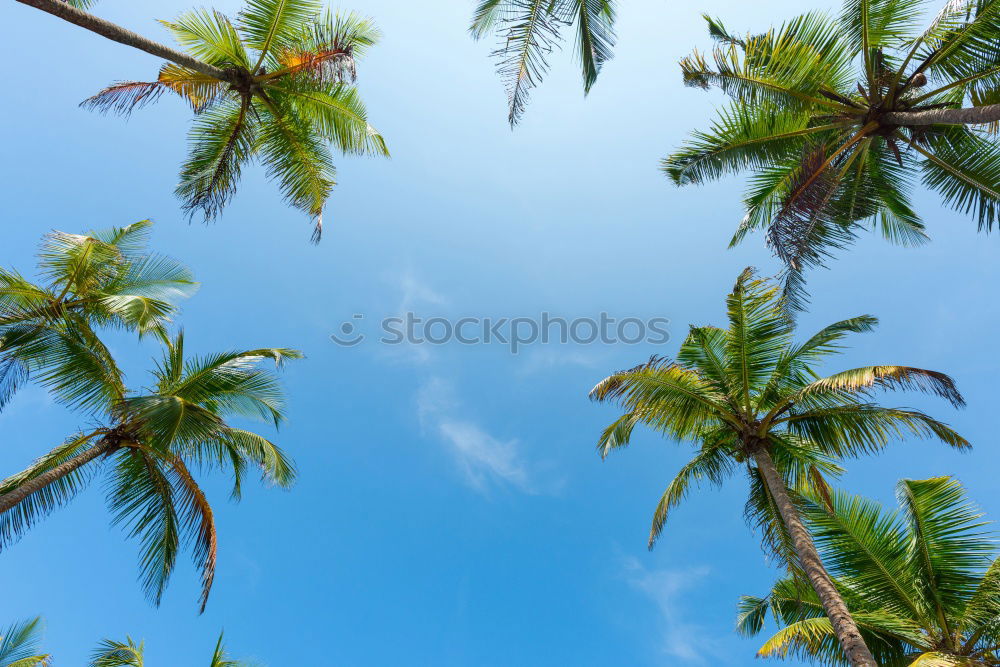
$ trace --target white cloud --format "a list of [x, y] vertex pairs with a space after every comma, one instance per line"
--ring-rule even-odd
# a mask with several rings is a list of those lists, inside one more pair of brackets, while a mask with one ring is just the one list
[[562, 345], [543, 345], [527, 349], [517, 357], [517, 372], [523, 376], [546, 372], [559, 368], [572, 367], [572, 366], [597, 369], [606, 367], [611, 354], [610, 350], [595, 347], [588, 349], [583, 349], [578, 346]]
[[446, 305], [450, 302], [445, 296], [436, 291], [408, 270], [397, 278], [401, 296], [398, 312], [412, 311], [417, 305]]
[[[411, 271], [406, 271], [400, 274], [393, 275], [389, 279], [399, 290], [400, 297], [395, 309], [396, 317], [405, 318], [407, 313], [422, 313], [428, 306], [445, 307], [451, 302], [446, 296], [436, 291]], [[431, 358], [431, 346], [427, 344], [417, 344], [404, 341], [394, 345], [379, 345], [379, 354], [390, 359], [417, 365], [427, 364]]]
[[461, 406], [450, 383], [438, 376], [426, 382], [417, 395], [417, 408], [422, 426], [445, 443], [468, 484], [481, 492], [486, 492], [494, 485], [507, 485], [528, 493], [539, 493], [538, 489], [519, 451], [519, 441], [515, 439], [506, 440], [496, 437], [477, 424], [461, 415]]
[[718, 651], [711, 649], [716, 643], [707, 629], [687, 620], [693, 616], [683, 608], [683, 592], [701, 582], [709, 573], [708, 567], [697, 567], [681, 570], [647, 569], [635, 557], [627, 557], [624, 562], [622, 575], [632, 588], [641, 593], [657, 606], [660, 614], [661, 632], [661, 650], [673, 658], [689, 664], [703, 664], [710, 658], [718, 658]]

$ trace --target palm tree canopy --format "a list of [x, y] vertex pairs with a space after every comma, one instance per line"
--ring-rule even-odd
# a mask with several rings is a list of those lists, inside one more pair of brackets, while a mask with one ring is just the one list
[[91, 410], [118, 393], [108, 394], [107, 377], [119, 374], [111, 355], [96, 333], [100, 328], [113, 328], [165, 336], [166, 327], [177, 311], [176, 301], [191, 294], [197, 286], [188, 268], [170, 258], [146, 251], [152, 222], [144, 220], [130, 225], [81, 235], [55, 231], [44, 237], [38, 256], [38, 281], [30, 280], [15, 270], [0, 268], [0, 408], [26, 379], [34, 377], [54, 394], [58, 401]]
[[[970, 666], [1000, 665], [1000, 561], [993, 536], [986, 532], [982, 514], [967, 498], [960, 484], [950, 476], [921, 480], [902, 480], [896, 490], [901, 509], [889, 513], [871, 500], [836, 492], [826, 499], [804, 497], [802, 506], [838, 588], [849, 602], [869, 646], [877, 653], [879, 665]], [[830, 632], [830, 624], [812, 593], [787, 579], [778, 581], [767, 597], [742, 597], [737, 630], [750, 637], [760, 633], [770, 612], [781, 629], [759, 649], [762, 657], [795, 657], [826, 665], [844, 664]]]
[[108, 639], [102, 640], [92, 655], [89, 667], [144, 667], [144, 642], [137, 643], [129, 636], [124, 642]]
[[285, 201], [315, 219], [314, 240], [320, 239], [324, 206], [336, 181], [331, 147], [345, 154], [389, 155], [383, 137], [367, 121], [367, 112], [355, 84], [355, 63], [380, 36], [372, 20], [350, 13], [324, 12], [317, 0], [249, 0], [235, 20], [218, 11], [195, 8], [163, 24], [189, 55], [226, 73], [220, 79], [172, 62], [162, 66], [155, 82], [124, 81], [113, 84], [82, 103], [87, 108], [126, 114], [158, 99], [165, 91], [183, 97], [196, 114], [189, 136], [189, 152], [176, 191], [188, 213], [202, 212], [206, 220], [215, 218], [236, 192], [242, 168], [250, 162], [259, 162], [279, 188]]
[[743, 466], [750, 473], [751, 495], [747, 507], [748, 518], [763, 531], [766, 545], [791, 564], [786, 535], [751, 457], [752, 448], [765, 445], [790, 487], [826, 493], [825, 476], [838, 474], [837, 460], [877, 452], [895, 440], [911, 436], [936, 438], [955, 448], [966, 449], [970, 444], [944, 423], [914, 409], [881, 406], [875, 399], [876, 390], [917, 390], [937, 395], [957, 406], [965, 404], [952, 379], [939, 372], [898, 365], [865, 366], [822, 376], [815, 370], [823, 359], [840, 351], [848, 334], [871, 331], [877, 324], [876, 318], [865, 315], [830, 324], [803, 342], [794, 343], [794, 323], [788, 316], [778, 284], [758, 278], [749, 267], [740, 275], [727, 299], [728, 329], [693, 325], [674, 359], [655, 357], [645, 364], [614, 374], [597, 384], [590, 394], [595, 400], [616, 402], [625, 413], [604, 430], [597, 445], [602, 457], [629, 444], [634, 428], [642, 423], [672, 439], [695, 443], [695, 454], [666, 489], [655, 511], [650, 536], [650, 548], [658, 537], [671, 510], [682, 501], [692, 486], [706, 482], [718, 485]]
[[[265, 481], [288, 488], [296, 478], [293, 463], [278, 446], [259, 434], [227, 423], [229, 417], [265, 419], [277, 426], [284, 418], [284, 393], [275, 375], [260, 363], [270, 359], [278, 369], [286, 359], [301, 358], [299, 351], [282, 348], [243, 350], [186, 358], [182, 333], [167, 342], [163, 357], [153, 370], [153, 386], [139, 391], [126, 391], [120, 374], [109, 371], [102, 380], [95, 374], [86, 379], [99, 385], [88, 390], [105, 398], [98, 414], [99, 427], [75, 434], [24, 471], [0, 482], [0, 496], [15, 490], [92, 447], [103, 447], [102, 467], [107, 477], [108, 503], [115, 523], [140, 540], [140, 581], [149, 598], [158, 605], [173, 570], [179, 550], [187, 545], [202, 575], [201, 609], [205, 606], [214, 579], [217, 540], [212, 509], [189, 468], [227, 470], [233, 479], [232, 499], [240, 498], [243, 479], [250, 465], [259, 469]], [[80, 468], [58, 479], [0, 515], [0, 551], [42, 517], [73, 498], [93, 476], [88, 468]]]
[[548, 57], [560, 44], [563, 29], [572, 28], [575, 32], [575, 55], [581, 66], [585, 94], [591, 90], [604, 63], [611, 58], [614, 45], [615, 0], [478, 0], [469, 31], [477, 40], [492, 32], [498, 37], [499, 45], [493, 54], [497, 61], [497, 70], [506, 85], [508, 94], [508, 120], [512, 127], [519, 121], [525, 109], [530, 91], [539, 84], [549, 67]]
[[[693, 133], [688, 142], [663, 162], [664, 171], [680, 186], [748, 170], [752, 177], [744, 201], [747, 213], [732, 240], [735, 245], [750, 231], [765, 229], [767, 243], [787, 267], [786, 286], [793, 307], [805, 304], [802, 270], [823, 264], [832, 253], [851, 244], [861, 231], [872, 228], [893, 242], [914, 246], [927, 240], [923, 225], [913, 208], [909, 195], [915, 181], [939, 193], [944, 203], [975, 218], [981, 230], [990, 230], [1000, 214], [1000, 149], [993, 134], [1000, 111], [1000, 51], [993, 47], [1000, 38], [1000, 3], [996, 0], [951, 0], [921, 29], [926, 6], [923, 1], [846, 0], [839, 18], [811, 12], [758, 35], [734, 35], [720, 21], [707, 17], [710, 36], [718, 42], [709, 56], [696, 52], [680, 62], [685, 84], [701, 88], [720, 87], [733, 101], [720, 108], [711, 127]], [[974, 113], [953, 112], [964, 104]]]
[[[136, 643], [130, 636], [123, 642], [104, 638], [93, 653], [88, 667], [144, 667], [144, 642]], [[223, 643], [223, 635], [221, 632], [211, 658], [210, 667], [249, 667], [249, 663], [228, 658]]]
[[45, 667], [49, 665], [50, 655], [39, 653], [42, 626], [41, 619], [36, 617], [30, 620], [13, 624], [0, 630], [0, 667]]

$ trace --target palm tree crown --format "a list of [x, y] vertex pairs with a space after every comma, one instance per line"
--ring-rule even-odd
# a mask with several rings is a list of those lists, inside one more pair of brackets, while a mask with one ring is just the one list
[[[901, 480], [896, 491], [902, 510], [888, 513], [872, 501], [838, 492], [827, 498], [803, 498], [805, 513], [838, 587], [848, 601], [858, 623], [882, 665], [889, 667], [908, 665], [944, 667], [1000, 665], [1000, 560], [993, 537], [985, 532], [982, 514], [969, 502], [959, 483], [948, 476], [924, 480]], [[761, 657], [797, 657], [825, 665], [843, 665], [828, 621], [814, 595], [787, 579], [777, 582], [768, 597], [747, 597], [741, 598], [738, 631], [747, 636], [759, 635], [770, 611], [781, 628], [760, 650]]]
[[[93, 653], [88, 667], [145, 667], [145, 655], [144, 642], [137, 643], [130, 637], [126, 637], [125, 642], [108, 639], [103, 639]], [[228, 657], [223, 643], [223, 633], [219, 637], [208, 667], [249, 667], [249, 663], [239, 660], [235, 660]]]
[[797, 472], [805, 480], [810, 467], [823, 463], [823, 470], [833, 471], [830, 461], [877, 452], [893, 440], [908, 435], [937, 438], [960, 450], [970, 445], [945, 424], [918, 410], [882, 407], [873, 401], [873, 390], [912, 389], [931, 392], [958, 406], [965, 404], [952, 379], [942, 373], [906, 366], [884, 365], [855, 368], [823, 377], [814, 369], [823, 358], [840, 351], [842, 342], [849, 333], [872, 331], [878, 319], [865, 315], [830, 324], [799, 345], [793, 342], [794, 324], [783, 311], [777, 286], [755, 277], [749, 268], [741, 274], [727, 300], [729, 329], [692, 325], [675, 358], [655, 357], [645, 364], [609, 376], [593, 389], [590, 396], [600, 401], [615, 400], [626, 411], [601, 434], [597, 449], [603, 457], [628, 444], [635, 426], [645, 424], [673, 439], [694, 442], [699, 449], [695, 457], [669, 486], [655, 512], [649, 543], [652, 547], [671, 508], [681, 501], [693, 481], [721, 482], [743, 464], [752, 465], [751, 447], [764, 442], [790, 473]]
[[286, 202], [314, 218], [314, 242], [320, 239], [324, 206], [335, 182], [335, 171], [329, 145], [346, 154], [389, 155], [384, 139], [367, 121], [367, 113], [354, 84], [356, 61], [380, 36], [372, 21], [349, 13], [324, 12], [316, 0], [249, 0], [235, 21], [218, 11], [195, 9], [163, 23], [189, 55], [219, 72], [214, 76], [174, 62], [162, 65], [157, 80], [148, 82], [126, 81], [109, 86], [83, 103], [85, 107], [126, 114], [159, 98], [166, 91], [181, 96], [197, 114], [190, 133], [190, 153], [182, 168], [176, 192], [189, 212], [201, 211], [207, 220], [215, 217], [234, 195], [242, 169], [248, 162], [259, 161], [277, 183]]
[[197, 285], [188, 269], [170, 258], [146, 251], [151, 223], [145, 220], [127, 226], [81, 235], [55, 231], [43, 239], [38, 262], [39, 281], [33, 282], [15, 270], [0, 268], [0, 408], [26, 379], [33, 377], [53, 392], [57, 399], [76, 407], [92, 408], [109, 398], [101, 381], [107, 371], [117, 372], [114, 359], [97, 334], [97, 330], [111, 328], [165, 336], [166, 326], [177, 311], [176, 302], [194, 291]]
[[[230, 425], [228, 417], [264, 418], [277, 425], [283, 418], [283, 392], [274, 374], [258, 364], [267, 358], [279, 364], [302, 356], [297, 351], [281, 348], [256, 349], [185, 358], [183, 334], [167, 342], [163, 357], [153, 370], [153, 386], [135, 393], [126, 390], [120, 371], [109, 368], [92, 392], [105, 398], [101, 410], [95, 414], [97, 425], [73, 435], [27, 469], [0, 482], [0, 550], [5, 548], [42, 517], [69, 500], [92, 479], [90, 462], [99, 461], [107, 477], [108, 501], [114, 523], [122, 525], [142, 544], [139, 566], [142, 586], [153, 603], [159, 603], [181, 547], [188, 544], [202, 575], [201, 609], [205, 606], [214, 579], [217, 540], [212, 508], [188, 467], [228, 470], [234, 481], [232, 497], [238, 499], [248, 465], [259, 467], [265, 480], [286, 488], [295, 478], [294, 466], [278, 446], [256, 433]], [[89, 363], [85, 356], [79, 363]]]
[[548, 69], [548, 55], [560, 44], [562, 28], [575, 27], [576, 54], [581, 66], [585, 94], [590, 91], [597, 78], [604, 63], [611, 58], [614, 42], [615, 0], [479, 0], [469, 29], [474, 38], [479, 39], [492, 31], [498, 35], [500, 44], [493, 54], [498, 62], [497, 69], [507, 86], [509, 106], [508, 120], [512, 127], [519, 121], [525, 109], [531, 89], [538, 85]]
[[861, 316], [829, 325], [802, 343], [793, 343], [794, 327], [776, 285], [757, 278], [749, 268], [740, 275], [727, 301], [729, 329], [693, 325], [674, 359], [655, 357], [641, 366], [614, 374], [599, 383], [590, 394], [599, 401], [615, 401], [625, 412], [602, 433], [597, 446], [602, 456], [629, 443], [635, 426], [643, 423], [671, 438], [696, 444], [695, 455], [668, 485], [655, 510], [649, 540], [651, 549], [672, 509], [681, 502], [693, 485], [705, 482], [718, 485], [742, 467], [749, 473], [751, 487], [747, 507], [748, 519], [761, 529], [766, 546], [822, 595], [828, 613], [837, 618], [837, 634], [852, 665], [874, 665], [803, 526], [789, 489], [828, 493], [824, 477], [840, 473], [836, 460], [875, 452], [904, 436], [933, 437], [961, 450], [970, 444], [945, 424], [918, 410], [884, 407], [874, 401], [874, 390], [916, 389], [940, 396], [957, 406], [965, 404], [950, 377], [938, 372], [898, 365], [864, 366], [822, 377], [815, 369], [820, 360], [838, 351], [848, 333], [870, 331], [876, 324], [875, 317]]
[[811, 12], [760, 35], [737, 36], [708, 16], [709, 34], [718, 42], [709, 59], [697, 52], [680, 62], [686, 84], [700, 88], [719, 87], [733, 99], [719, 111], [711, 128], [694, 133], [688, 143], [664, 161], [664, 170], [677, 185], [696, 183], [748, 169], [753, 174], [745, 199], [746, 215], [732, 240], [735, 245], [749, 232], [764, 228], [769, 246], [788, 268], [786, 287], [794, 307], [805, 304], [802, 270], [822, 264], [831, 253], [850, 244], [864, 228], [874, 228], [893, 243], [918, 244], [927, 240], [923, 226], [910, 201], [910, 188], [918, 178], [953, 208], [974, 215], [981, 229], [990, 230], [1000, 214], [1000, 149], [993, 135], [1000, 111], [1000, 59], [1000, 2], [993, 0], [950, 0], [923, 31], [918, 29], [924, 6], [923, 1], [847, 0], [838, 19]]

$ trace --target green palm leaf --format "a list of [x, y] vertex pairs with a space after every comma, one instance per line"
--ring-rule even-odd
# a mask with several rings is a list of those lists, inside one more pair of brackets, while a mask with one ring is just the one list
[[1000, 121], [1000, 54], [995, 47], [1000, 35], [1000, 2], [948, 0], [926, 30], [918, 29], [923, 16], [923, 0], [846, 0], [837, 20], [811, 12], [758, 35], [737, 36], [717, 19], [706, 17], [710, 37], [717, 43], [708, 55], [696, 51], [681, 61], [681, 74], [686, 84], [703, 88], [717, 87], [733, 98], [707, 130], [694, 132], [688, 141], [662, 162], [667, 175], [678, 185], [699, 183], [735, 172], [750, 173], [744, 216], [730, 244], [740, 243], [751, 231], [764, 230], [767, 244], [784, 266], [784, 290], [790, 310], [803, 310], [807, 304], [806, 273], [852, 245], [864, 231], [876, 231], [893, 243], [914, 247], [928, 238], [909, 196], [919, 172], [925, 187], [938, 192], [946, 205], [975, 218], [981, 230], [990, 230], [998, 217], [1000, 197], [1000, 157], [993, 133]]
[[[870, 500], [835, 492], [829, 500], [810, 495], [805, 501], [805, 512], [825, 562], [851, 606], [858, 625], [881, 665], [991, 665], [996, 663], [996, 586], [996, 544], [983, 530], [982, 514], [968, 501], [959, 484], [949, 477], [900, 481], [898, 490], [901, 512], [887, 512]], [[761, 657], [796, 657], [823, 665], [847, 664], [836, 646], [823, 607], [811, 592], [798, 589], [795, 580], [779, 580], [766, 598], [746, 597], [740, 603], [739, 627], [748, 637], [762, 632], [767, 612], [771, 612], [780, 629], [760, 648]]]
[[30, 620], [13, 624], [0, 630], [0, 663], [5, 667], [46, 667], [49, 663], [50, 656], [46, 654], [38, 654], [38, 648], [41, 641], [41, 618], [35, 618]]
[[[923, 609], [921, 600], [908, 598], [910, 577], [898, 574], [899, 561], [909, 562], [901, 528], [861, 507], [850, 531], [829, 518], [815, 545], [804, 525], [803, 515], [817, 523], [844, 502], [831, 491], [828, 480], [842, 475], [841, 459], [879, 451], [891, 442], [913, 436], [934, 438], [959, 449], [970, 444], [945, 424], [920, 411], [878, 405], [872, 392], [876, 389], [920, 390], [948, 399], [956, 408], [964, 404], [953, 381], [942, 373], [904, 366], [869, 366], [821, 377], [817, 366], [842, 349], [847, 334], [872, 331], [878, 320], [866, 315], [835, 322], [798, 344], [794, 340], [795, 327], [777, 281], [760, 279], [750, 267], [741, 273], [726, 300], [728, 327], [691, 326], [675, 358], [653, 357], [649, 362], [608, 376], [591, 390], [592, 400], [614, 403], [623, 413], [601, 433], [597, 448], [602, 457], [628, 445], [636, 427], [643, 424], [671, 439], [692, 442], [695, 453], [667, 486], [655, 509], [649, 547], [661, 536], [666, 521], [697, 484], [722, 485], [738, 467], [746, 469], [749, 480], [744, 516], [760, 536], [764, 550], [789, 572], [791, 584], [809, 592], [817, 602], [790, 621], [794, 607], [783, 598], [747, 599], [741, 610], [740, 629], [748, 634], [762, 630], [765, 607], [779, 605], [786, 625], [796, 624], [764, 651], [765, 655], [817, 655], [830, 664], [846, 664], [844, 656], [849, 649], [855, 664], [903, 665], [903, 654], [891, 640], [913, 640], [920, 632], [919, 622], [911, 622], [904, 612]], [[830, 575], [862, 562], [865, 557], [885, 559], [866, 569], [866, 575], [837, 588]], [[888, 610], [856, 606], [866, 588], [878, 589], [896, 605]], [[829, 543], [863, 544], [872, 551], [853, 558], [829, 556]], [[824, 619], [822, 609], [831, 609], [837, 625]], [[855, 639], [860, 634], [866, 645], [859, 646]], [[716, 31], [727, 40], [723, 26]]]

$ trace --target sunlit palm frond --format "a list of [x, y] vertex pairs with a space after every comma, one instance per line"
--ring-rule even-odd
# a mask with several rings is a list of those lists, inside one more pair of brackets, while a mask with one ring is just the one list
[[107, 639], [102, 640], [91, 656], [91, 660], [88, 667], [144, 667], [144, 642], [135, 643], [131, 637], [127, 637], [125, 642]]
[[678, 185], [697, 183], [718, 178], [726, 174], [763, 166], [769, 162], [798, 156], [805, 142], [821, 140], [832, 133], [839, 132], [836, 123], [810, 126], [808, 117], [766, 103], [758, 106], [730, 103], [720, 109], [707, 132], [694, 132], [686, 144], [662, 162], [663, 171]]
[[0, 629], [0, 663], [5, 667], [45, 667], [49, 665], [50, 656], [39, 652], [41, 641], [42, 621], [38, 617], [26, 621], [15, 623], [5, 628]]
[[367, 123], [367, 112], [356, 89], [352, 85], [338, 84], [326, 91], [312, 89], [294, 85], [279, 88], [287, 95], [297, 114], [308, 119], [335, 148], [346, 154], [375, 154], [388, 157], [389, 153], [385, 140], [378, 131]]
[[223, 633], [220, 633], [211, 661], [210, 667], [251, 667], [242, 661], [230, 659], [227, 655], [223, 642]]
[[785, 311], [777, 286], [756, 276], [752, 268], [747, 268], [740, 275], [726, 301], [729, 324], [725, 349], [725, 362], [736, 392], [737, 405], [749, 414], [755, 396], [763, 389], [765, 383], [779, 361], [783, 350], [790, 344], [794, 325]]
[[947, 400], [957, 408], [965, 405], [964, 399], [958, 391], [954, 380], [946, 374], [935, 371], [905, 366], [868, 366], [843, 371], [818, 379], [802, 388], [790, 398], [794, 401], [800, 401], [812, 394], [831, 393], [844, 393], [868, 396], [871, 389], [875, 388], [892, 391], [897, 390], [911, 390], [934, 395]]
[[793, 414], [778, 421], [784, 423], [789, 430], [816, 443], [831, 456], [852, 457], [879, 452], [892, 442], [902, 440], [909, 436], [924, 438], [935, 438], [956, 449], [967, 449], [972, 445], [947, 425], [917, 410], [883, 407], [871, 404], [848, 403], [840, 406], [814, 408]]
[[630, 370], [620, 372], [605, 379], [591, 391], [591, 397], [598, 401], [614, 401], [647, 425], [672, 437], [683, 439], [702, 432], [712, 424], [716, 424], [727, 415], [726, 397], [715, 392], [710, 384], [693, 372], [665, 359], [654, 357], [647, 363]]
[[[193, 56], [207, 63], [220, 67], [231, 66], [250, 67], [250, 56], [236, 28], [227, 16], [218, 11], [198, 8], [183, 12], [173, 21], [160, 21], [171, 33], [176, 41]], [[161, 71], [161, 81], [165, 69], [171, 68], [170, 72], [181, 72], [185, 69], [173, 64], [168, 64]]]
[[[996, 637], [987, 638], [989, 624], [996, 624], [996, 544], [983, 530], [982, 513], [968, 501], [958, 482], [945, 477], [924, 480], [902, 480], [897, 489], [902, 512], [886, 512], [874, 501], [835, 492], [830, 502], [813, 496], [805, 499], [805, 514], [828, 569], [850, 605], [857, 624], [880, 665], [992, 665]], [[767, 610], [772, 612], [780, 630], [761, 648], [761, 656], [793, 656], [825, 665], [843, 664], [844, 657], [826, 637], [825, 614], [812, 592], [799, 590], [796, 581], [780, 579], [766, 598], [744, 598], [740, 605], [739, 628], [750, 636], [760, 633]]]
[[993, 541], [983, 529], [986, 523], [980, 510], [967, 499], [961, 485], [950, 476], [923, 480], [902, 480], [897, 487], [897, 493], [908, 527], [911, 538], [908, 547], [908, 556], [919, 578], [918, 591], [928, 606], [949, 618], [960, 617], [964, 610], [966, 602], [975, 592], [983, 572], [992, 560], [990, 556], [996, 551]]
[[258, 52], [257, 61], [253, 71], [270, 58], [273, 62], [276, 55], [291, 46], [300, 26], [320, 13], [321, 5], [315, 0], [248, 0], [239, 15], [238, 29], [246, 45]]

